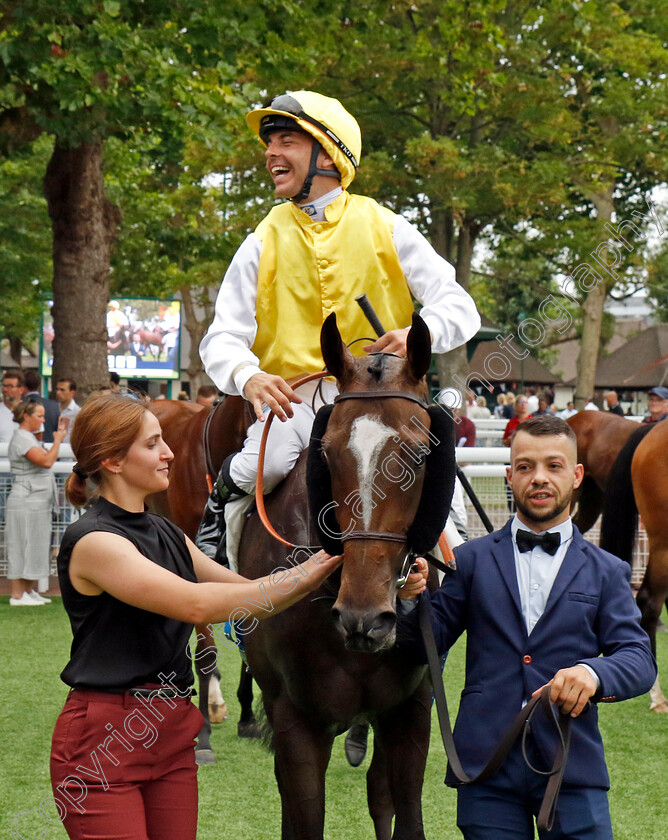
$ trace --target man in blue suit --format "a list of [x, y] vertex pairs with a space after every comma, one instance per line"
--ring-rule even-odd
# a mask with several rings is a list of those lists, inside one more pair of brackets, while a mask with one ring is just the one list
[[[456, 745], [464, 769], [470, 777], [479, 773], [499, 743], [505, 730], [527, 701], [546, 684], [551, 685], [551, 699], [572, 717], [572, 743], [552, 830], [539, 836], [551, 840], [611, 840], [612, 834], [607, 797], [609, 781], [597, 719], [597, 701], [614, 702], [647, 692], [656, 678], [656, 666], [628, 582], [631, 574], [628, 565], [584, 540], [569, 516], [572, 495], [583, 479], [583, 466], [577, 463], [576, 437], [566, 422], [552, 415], [527, 419], [514, 434], [508, 478], [518, 511], [502, 530], [464, 544], [456, 550], [457, 569], [430, 598], [433, 627], [440, 653], [445, 653], [465, 630], [467, 634], [466, 679], [454, 732]], [[532, 840], [535, 822], [547, 780], [528, 768], [517, 744], [500, 770], [486, 782], [458, 786], [458, 825], [466, 840]], [[532, 765], [548, 770], [554, 753], [553, 735], [546, 720], [537, 714], [533, 717], [528, 745]], [[454, 787], [458, 783], [449, 767], [446, 782]], [[404, 624], [415, 633], [411, 615]]]

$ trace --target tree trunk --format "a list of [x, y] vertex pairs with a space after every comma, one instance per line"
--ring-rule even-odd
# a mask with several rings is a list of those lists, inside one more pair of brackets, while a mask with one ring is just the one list
[[85, 399], [92, 391], [108, 386], [106, 311], [109, 298], [109, 280], [110, 254], [120, 220], [120, 210], [105, 197], [102, 167], [102, 144], [87, 144], [71, 149], [61, 147], [56, 143], [44, 180], [44, 191], [52, 224], [54, 277], [53, 282], [54, 361], [52, 378], [69, 377], [76, 379], [78, 396]]
[[199, 302], [203, 304], [204, 315], [203, 319], [197, 319], [191, 287], [184, 287], [179, 290], [182, 298], [184, 314], [184, 325], [189, 334], [190, 342], [190, 348], [187, 372], [191, 388], [190, 392], [193, 400], [202, 382], [202, 375], [204, 370], [199, 353], [199, 346], [213, 318], [213, 306], [207, 296], [203, 296]]
[[[469, 365], [466, 345], [463, 345], [445, 354], [439, 354], [435, 356], [436, 364], [441, 388], [454, 387], [462, 392], [462, 388], [457, 382], [465, 382], [469, 372]], [[472, 220], [464, 219], [460, 225], [457, 238], [457, 253], [455, 266], [457, 282], [464, 288], [468, 289], [471, 271], [471, 266], [475, 239], [480, 229]]]
[[[608, 281], [606, 271], [595, 262], [589, 261], [592, 266], [604, 279], [588, 293], [583, 306], [584, 312], [583, 330], [577, 364], [577, 373], [574, 400], [576, 409], [581, 410], [589, 399], [594, 396], [596, 371], [599, 354], [601, 330], [604, 308], [609, 286], [615, 285], [613, 281]], [[586, 191], [595, 206], [601, 230], [603, 230], [603, 224], [610, 221], [614, 207], [612, 194], [615, 184], [611, 183], [598, 191]]]

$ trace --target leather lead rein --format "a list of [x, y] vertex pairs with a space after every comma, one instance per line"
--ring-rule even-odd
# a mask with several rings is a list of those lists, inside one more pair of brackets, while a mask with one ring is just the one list
[[559, 737], [559, 745], [551, 770], [545, 773], [549, 778], [537, 820], [538, 829], [549, 831], [553, 825], [557, 801], [570, 748], [570, 717], [559, 712], [551, 701], [549, 686], [544, 687], [541, 693], [531, 698], [507, 729], [499, 745], [483, 770], [473, 778], [464, 771], [455, 746], [443, 683], [439, 657], [431, 623], [428, 597], [419, 596], [418, 605], [418, 618], [426, 650], [443, 745], [452, 771], [461, 784], [469, 784], [486, 780], [498, 770], [518, 738], [522, 737], [522, 751], [526, 762], [531, 767], [526, 754], [525, 743], [531, 719], [539, 705], [554, 723]]

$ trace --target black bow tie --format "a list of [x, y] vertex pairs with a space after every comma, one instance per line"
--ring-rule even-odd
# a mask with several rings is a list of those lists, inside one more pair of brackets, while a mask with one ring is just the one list
[[533, 532], [518, 529], [516, 533], [516, 541], [520, 553], [531, 551], [534, 547], [539, 546], [547, 553], [554, 556], [561, 543], [561, 535], [557, 532], [545, 532], [541, 534], [537, 534]]

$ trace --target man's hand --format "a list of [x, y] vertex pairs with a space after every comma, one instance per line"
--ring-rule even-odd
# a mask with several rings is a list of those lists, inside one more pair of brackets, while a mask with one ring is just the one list
[[423, 557], [417, 557], [414, 564], [418, 567], [418, 571], [410, 573], [405, 585], [397, 590], [397, 596], [403, 600], [412, 600], [426, 589], [428, 574], [428, 563]]
[[289, 403], [302, 403], [301, 399], [297, 394], [280, 376], [267, 374], [262, 372], [251, 376], [243, 388], [245, 398], [252, 403], [256, 417], [261, 421], [265, 420], [263, 409], [264, 402], [275, 413], [279, 420], [283, 422], [292, 417], [294, 413]]
[[[551, 685], [550, 697], [553, 702], [560, 706], [561, 710], [572, 717], [577, 717], [584, 709], [588, 701], [595, 693], [597, 689], [597, 684], [588, 669], [581, 665], [577, 665], [570, 668], [559, 670], [547, 685]], [[542, 691], [543, 686], [532, 694], [534, 696]]]
[[380, 352], [391, 353], [401, 356], [406, 357], [407, 353], [407, 349], [406, 345], [409, 328], [404, 329], [397, 329], [389, 331], [379, 338], [373, 344], [363, 347], [364, 351], [368, 353], [376, 353]]

